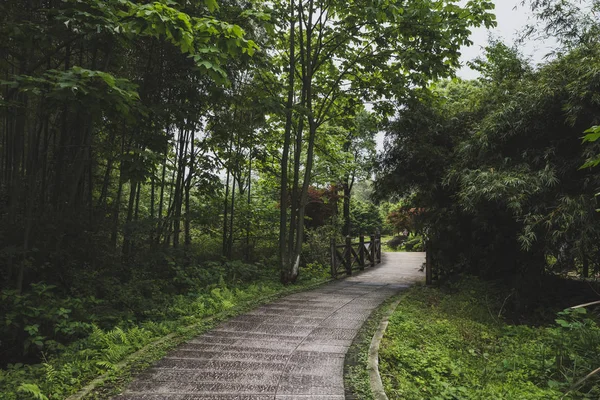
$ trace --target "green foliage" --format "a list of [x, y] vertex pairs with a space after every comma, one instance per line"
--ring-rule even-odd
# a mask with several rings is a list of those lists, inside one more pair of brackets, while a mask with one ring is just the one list
[[404, 236], [381, 236], [382, 252], [395, 252], [402, 251], [401, 247], [406, 240], [408, 238]]
[[421, 252], [425, 251], [425, 247], [424, 238], [422, 235], [415, 233], [410, 233], [406, 236], [401, 235], [397, 236], [382, 237], [382, 251], [389, 252]]
[[[376, 192], [403, 197], [408, 207], [423, 210], [416, 222], [431, 243], [430, 250], [435, 267], [442, 275], [465, 269], [483, 276], [507, 276], [524, 272], [529, 278], [518, 282], [525, 291], [545, 270], [557, 273], [575, 272], [587, 277], [599, 264], [591, 255], [598, 252], [599, 237], [596, 193], [600, 183], [595, 169], [579, 169], [586, 159], [592, 166], [597, 151], [593, 129], [588, 131], [590, 146], [581, 146], [581, 132], [598, 121], [597, 104], [599, 46], [591, 44], [574, 49], [534, 71], [515, 49], [500, 43], [490, 43], [486, 58], [475, 63], [483, 75], [479, 80], [467, 82], [458, 80], [437, 83], [428, 90], [417, 90], [388, 129], [390, 147], [384, 157]], [[544, 261], [550, 257], [560, 261], [551, 266]]]
[[600, 25], [595, 17], [600, 8], [600, 2], [597, 0], [590, 0], [583, 2], [560, 0], [529, 0], [529, 4], [541, 27], [530, 26], [526, 32], [526, 36], [539, 35], [542, 37], [550, 37], [557, 41], [561, 46], [554, 51], [557, 53], [591, 43], [595, 43], [600, 32]]
[[47, 398], [44, 394], [42, 394], [40, 389], [37, 385], [33, 384], [26, 384], [24, 383], [19, 386], [17, 390], [19, 393], [23, 393], [28, 395], [34, 398], [34, 399], [43, 400], [48, 400], [48, 396]]
[[[350, 193], [354, 180], [367, 178], [373, 169], [374, 140], [381, 118], [365, 111], [362, 101], [399, 98], [412, 86], [424, 85], [433, 78], [451, 75], [473, 26], [494, 26], [491, 0], [474, 0], [460, 6], [449, 0], [423, 0], [399, 3], [359, 4], [338, 1], [295, 3], [295, 16], [306, 26], [295, 25], [296, 44], [290, 44], [290, 11], [287, 2], [260, 2], [89, 0], [8, 0], [0, 2], [0, 243], [0, 340], [3, 370], [0, 379], [11, 397], [61, 398], [98, 373], [117, 368], [119, 361], [159, 336], [207, 316], [234, 308], [241, 301], [280, 288], [268, 279], [280, 274], [273, 269], [279, 211], [287, 211], [288, 196], [293, 203], [288, 242], [301, 259], [307, 280], [323, 279], [329, 260], [329, 239], [338, 233], [335, 224], [305, 234], [301, 224], [323, 227], [335, 213], [336, 195], [323, 196], [313, 181], [329, 187], [344, 181]], [[364, 201], [353, 206], [355, 228], [370, 234], [383, 223], [377, 209]], [[282, 165], [283, 120], [288, 116], [287, 133], [294, 131], [294, 166]], [[298, 73], [302, 78], [289, 86], [291, 105], [282, 105], [283, 79]], [[302, 61], [287, 63], [291, 47]], [[289, 170], [290, 182], [273, 183]], [[383, 101], [379, 108], [390, 114], [390, 105]], [[303, 212], [320, 201], [316, 213]], [[277, 196], [279, 190], [288, 190], [289, 195]]]
[[[583, 143], [592, 143], [597, 141], [600, 137], [600, 126], [594, 126], [584, 131]], [[580, 168], [588, 168], [595, 167], [600, 165], [600, 155], [590, 159], [585, 162], [585, 164]]]
[[331, 278], [331, 274], [330, 267], [329, 263], [319, 264], [321, 263], [307, 263], [302, 270], [302, 275], [304, 279], [309, 280], [313, 280], [317, 281], [322, 280], [326, 280]]
[[364, 202], [357, 199], [352, 199], [350, 205], [351, 229], [351, 235], [357, 236], [361, 233], [366, 236], [374, 234], [378, 231], [381, 231], [383, 223], [379, 211], [378, 207], [371, 202]]
[[502, 319], [506, 296], [501, 287], [468, 277], [443, 289], [415, 288], [406, 296], [390, 320], [380, 351], [380, 369], [389, 398], [432, 399], [479, 399], [483, 398], [506, 399], [593, 399], [598, 397], [598, 377], [592, 378], [575, 387], [577, 381], [599, 366], [600, 329], [597, 317], [586, 313], [585, 309], [569, 309], [559, 313], [555, 325], [537, 327], [510, 325]]
[[97, 318], [94, 311], [103, 303], [93, 297], [79, 298], [65, 298], [57, 295], [55, 286], [41, 283], [31, 285], [31, 290], [21, 294], [15, 291], [5, 290], [0, 295], [0, 315], [2, 315], [2, 323], [0, 327], [0, 335], [3, 339], [2, 347], [12, 348], [14, 353], [26, 356], [34, 355], [40, 352], [51, 354], [62, 350], [65, 344], [88, 334]]
[[303, 245], [303, 260], [306, 265], [311, 265], [315, 266], [320, 265], [325, 266], [330, 265], [331, 259], [331, 239], [333, 238], [339, 241], [341, 240], [339, 233], [339, 227], [333, 224], [307, 230], [307, 237], [305, 242]]
[[[20, 363], [8, 364], [5, 369], [0, 370], [0, 385], [5, 400], [21, 399], [19, 393], [25, 393], [38, 399], [51, 398], [63, 398], [79, 389], [84, 384], [100, 374], [117, 369], [118, 364], [128, 356], [159, 338], [188, 326], [201, 323], [207, 318], [214, 317], [240, 306], [288, 290], [275, 279], [261, 279], [256, 266], [235, 262], [222, 265], [206, 265], [203, 269], [210, 269], [212, 278], [217, 276], [215, 284], [205, 286], [194, 286], [188, 280], [188, 291], [162, 298], [163, 303], [155, 303], [153, 308], [138, 311], [145, 316], [135, 320], [127, 320], [119, 321], [118, 325], [112, 328], [104, 329], [94, 324], [87, 324], [85, 334], [80, 334], [78, 339], [59, 347], [50, 348], [54, 340], [39, 337], [43, 351], [43, 362], [39, 364], [24, 364]], [[309, 265], [307, 277], [303, 278], [301, 284], [320, 282], [325, 276], [325, 269], [318, 265]], [[253, 274], [254, 283], [239, 283], [239, 278]], [[198, 284], [188, 272], [180, 271], [180, 279], [188, 279]], [[235, 280], [229, 284], [222, 278], [218, 278], [219, 271]], [[37, 335], [35, 324], [24, 328], [32, 335]], [[41, 312], [54, 310], [46, 304], [37, 306]], [[47, 293], [52, 289], [42, 285], [37, 285], [38, 290]], [[52, 300], [51, 295], [46, 294], [44, 298], [51, 304], [59, 300]], [[27, 304], [31, 303], [30, 296], [22, 300]], [[74, 303], [74, 298], [62, 301]], [[60, 322], [54, 326], [60, 327]]]
[[406, 240], [402, 245], [401, 250], [411, 252], [421, 252], [425, 251], [425, 246], [424, 239], [423, 235], [411, 233], [408, 236]]

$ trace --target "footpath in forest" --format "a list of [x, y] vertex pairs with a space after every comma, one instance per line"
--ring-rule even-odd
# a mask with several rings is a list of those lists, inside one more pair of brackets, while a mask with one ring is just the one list
[[321, 400], [344, 400], [343, 368], [345, 355], [358, 331], [374, 309], [389, 297], [424, 278], [424, 273], [419, 271], [424, 261], [424, 253], [385, 253], [382, 264], [357, 275], [322, 286], [316, 289], [288, 296], [230, 320], [177, 348], [135, 379], [122, 394], [114, 398], [118, 400], [159, 400], [298, 400], [302, 399]]

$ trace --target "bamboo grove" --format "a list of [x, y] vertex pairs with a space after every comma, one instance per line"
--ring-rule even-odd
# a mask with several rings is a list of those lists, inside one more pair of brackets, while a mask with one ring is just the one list
[[[93, 262], [104, 254], [120, 254], [125, 264], [135, 252], [157, 245], [177, 247], [191, 245], [190, 192], [199, 186], [206, 192], [216, 183], [214, 155], [206, 155], [215, 144], [199, 133], [209, 122], [209, 102], [229, 101], [226, 91], [216, 88], [227, 79], [226, 68], [236, 72], [231, 78], [241, 81], [246, 61], [256, 48], [254, 42], [244, 39], [242, 28], [207, 15], [217, 5], [189, 4], [186, 8], [167, 3], [33, 1], [3, 3], [2, 87], [2, 196], [3, 282], [15, 282], [18, 291], [38, 273], [41, 263], [52, 264], [68, 276], [71, 263]], [[242, 8], [231, 7], [228, 12], [242, 13]]]
[[510, 304], [521, 312], [550, 298], [550, 303], [568, 306], [573, 294], [596, 298], [598, 293], [593, 285], [600, 272], [598, 216], [598, 141], [599, 137], [598, 90], [600, 80], [598, 34], [598, 2], [589, 2], [587, 9], [575, 3], [548, 0], [533, 3], [533, 9], [539, 17], [544, 33], [554, 36], [559, 44], [551, 59], [538, 66], [532, 65], [516, 47], [492, 40], [485, 50], [485, 55], [472, 64], [482, 74], [478, 80], [443, 81], [418, 92], [387, 128], [388, 148], [381, 161], [377, 186], [381, 195], [395, 194], [409, 199], [408, 206], [421, 209], [419, 225], [429, 238], [428, 254], [441, 276], [449, 277], [465, 272], [493, 279], [507, 279], [516, 292]]

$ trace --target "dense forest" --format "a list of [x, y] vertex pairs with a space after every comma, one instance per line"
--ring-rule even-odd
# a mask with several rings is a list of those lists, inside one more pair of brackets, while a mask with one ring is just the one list
[[[555, 37], [560, 45], [542, 66], [531, 65], [513, 46], [492, 40], [483, 57], [471, 64], [482, 76], [469, 82], [454, 77], [473, 27], [495, 27], [492, 0], [437, 0], [383, 1], [290, 0], [285, 2], [192, 0], [5, 0], [0, 3], [0, 361], [0, 386], [7, 385], [15, 399], [53, 394], [55, 399], [72, 392], [150, 340], [192, 322], [190, 315], [209, 315], [243, 299], [288, 284], [327, 277], [330, 240], [380, 231], [388, 235], [404, 233], [426, 244], [439, 280], [464, 272], [510, 281], [516, 291], [510, 303], [516, 314], [524, 316], [537, 293], [554, 291], [561, 306], [575, 297], [560, 297], [563, 289], [593, 298], [593, 286], [579, 286], [600, 274], [600, 228], [597, 202], [600, 126], [600, 50], [597, 0], [585, 6], [563, 0], [534, 0], [527, 2], [540, 21], [528, 34]], [[386, 131], [385, 152], [377, 158], [375, 135]], [[566, 276], [582, 278], [569, 281], [552, 279]]]
[[[428, 250], [440, 274], [450, 276], [463, 270], [488, 278], [508, 278], [523, 298], [523, 306], [531, 305], [534, 298], [548, 289], [546, 278], [561, 276], [596, 277], [600, 271], [599, 220], [597, 195], [600, 184], [597, 168], [598, 160], [598, 90], [600, 83], [600, 51], [596, 15], [578, 7], [564, 8], [564, 2], [551, 2], [554, 7], [537, 5], [541, 19], [547, 23], [545, 32], [555, 34], [561, 45], [547, 62], [537, 67], [530, 64], [516, 48], [493, 40], [487, 48], [485, 57], [474, 61], [472, 67], [480, 72], [481, 78], [471, 81], [440, 81], [423, 90], [416, 90], [400, 111], [398, 118], [387, 127], [390, 150], [383, 156], [377, 193], [400, 196], [420, 210], [418, 220], [429, 241]], [[555, 288], [556, 301], [561, 301], [560, 290]]]

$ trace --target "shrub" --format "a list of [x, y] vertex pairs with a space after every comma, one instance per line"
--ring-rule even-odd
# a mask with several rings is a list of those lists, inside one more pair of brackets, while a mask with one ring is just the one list
[[400, 236], [395, 236], [384, 244], [394, 251], [398, 251], [396, 250], [407, 240], [407, 236], [402, 235]]

